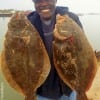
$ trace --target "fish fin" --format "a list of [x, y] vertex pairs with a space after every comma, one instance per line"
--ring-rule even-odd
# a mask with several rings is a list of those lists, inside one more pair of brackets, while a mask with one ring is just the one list
[[25, 100], [38, 100], [36, 94], [34, 93], [30, 93], [31, 94], [27, 96], [26, 95]]
[[77, 92], [77, 98], [76, 96], [77, 99], [75, 100], [89, 100], [87, 97], [86, 93], [81, 91], [82, 92]]

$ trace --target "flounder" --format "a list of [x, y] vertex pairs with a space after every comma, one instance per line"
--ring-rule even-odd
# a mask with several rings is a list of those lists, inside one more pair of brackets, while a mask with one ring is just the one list
[[[60, 38], [55, 38], [53, 42], [53, 51], [54, 63], [57, 71], [62, 80], [64, 81], [66, 85], [68, 85], [71, 89], [76, 91], [77, 93], [77, 100], [88, 100], [87, 95], [86, 97], [86, 92], [90, 87], [95, 76], [97, 68], [97, 63], [95, 55], [91, 46], [86, 37], [84, 32], [78, 25], [78, 24], [69, 17], [66, 15], [62, 16], [58, 15], [57, 17], [57, 21], [54, 32], [54, 36]], [[62, 41], [58, 39], [63, 37], [65, 37], [67, 38], [63, 41]]]
[[5, 37], [4, 45], [4, 49], [1, 56], [2, 66], [1, 64], [2, 70], [2, 71], [6, 79], [11, 86], [12, 87], [19, 92], [25, 95], [25, 100], [37, 100], [36, 95], [36, 91], [39, 86], [45, 81], [47, 76], [48, 76], [50, 69], [50, 65], [49, 58], [47, 54], [46, 50], [39, 34], [33, 25], [32, 25], [24, 14], [19, 12], [20, 13], [15, 13], [8, 24], [8, 30]]

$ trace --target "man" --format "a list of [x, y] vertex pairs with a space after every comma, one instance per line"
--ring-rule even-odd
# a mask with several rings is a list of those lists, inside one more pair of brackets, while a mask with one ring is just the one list
[[[33, 0], [36, 11], [33, 12], [28, 15], [28, 18], [33, 25], [35, 26], [41, 37], [47, 50], [50, 60], [51, 64], [51, 70], [46, 80], [43, 85], [38, 88], [37, 90], [38, 100], [75, 100], [75, 93], [73, 92], [72, 91], [68, 86], [63, 83], [63, 82], [59, 77], [55, 69], [53, 61], [52, 50], [53, 33], [54, 27], [55, 27], [56, 19], [56, 15], [59, 14], [63, 15], [66, 14], [76, 21], [80, 26], [81, 27], [82, 27], [80, 22], [77, 16], [74, 14], [68, 11], [68, 8], [64, 7], [56, 7], [56, 4], [57, 0]], [[58, 38], [62, 40], [62, 41], [66, 39], [66, 37], [56, 37]]]

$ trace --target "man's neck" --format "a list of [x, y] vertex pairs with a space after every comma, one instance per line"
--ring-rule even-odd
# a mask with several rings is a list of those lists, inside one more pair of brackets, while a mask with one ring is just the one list
[[42, 20], [42, 23], [46, 25], [50, 25], [51, 23], [51, 19], [49, 20]]

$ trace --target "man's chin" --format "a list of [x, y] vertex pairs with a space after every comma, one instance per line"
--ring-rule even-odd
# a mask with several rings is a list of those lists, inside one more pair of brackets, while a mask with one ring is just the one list
[[40, 17], [44, 20], [51, 20], [52, 17], [50, 16], [42, 16]]
[[50, 13], [40, 13], [40, 15], [41, 19], [46, 20], [50, 20], [52, 18], [52, 14]]
[[51, 20], [51, 16], [49, 17], [42, 17], [43, 20]]

